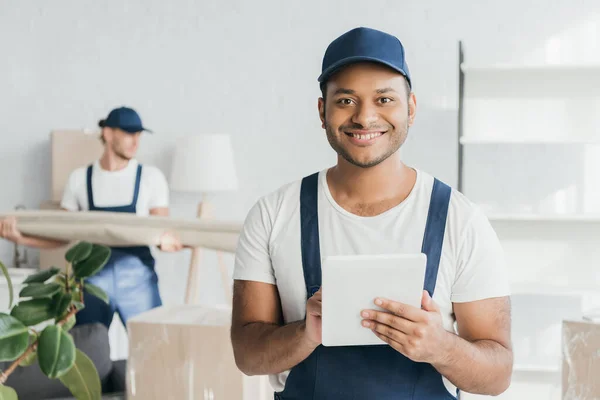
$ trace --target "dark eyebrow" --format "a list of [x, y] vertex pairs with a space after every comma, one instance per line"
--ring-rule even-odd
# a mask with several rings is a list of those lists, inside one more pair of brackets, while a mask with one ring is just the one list
[[334, 93], [334, 95], [342, 94], [353, 95], [357, 93], [355, 91], [350, 89], [338, 88]]
[[393, 88], [390, 87], [386, 88], [378, 89], [376, 92], [379, 94], [383, 94], [391, 92], [396, 92]]
[[[356, 93], [355, 91], [351, 89], [339, 88], [334, 92], [334, 95], [344, 94], [351, 95], [355, 95]], [[391, 92], [396, 92], [393, 88], [389, 87], [385, 88], [375, 90], [377, 94], [383, 94]]]

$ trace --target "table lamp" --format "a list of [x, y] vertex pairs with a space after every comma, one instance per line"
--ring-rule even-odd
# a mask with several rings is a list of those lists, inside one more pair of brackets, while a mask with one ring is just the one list
[[[212, 206], [208, 199], [208, 195], [220, 192], [237, 190], [238, 185], [233, 152], [229, 135], [223, 134], [205, 134], [180, 138], [174, 152], [170, 180], [170, 186], [173, 191], [197, 193], [201, 194], [201, 201], [198, 206], [197, 213], [197, 218], [210, 219], [214, 217]], [[193, 248], [189, 271], [185, 299], [186, 304], [191, 304], [197, 301], [198, 273], [201, 254], [201, 248]], [[226, 299], [231, 300], [231, 289], [227, 283], [229, 279], [228, 272], [222, 257], [222, 253], [217, 252], [217, 257], [225, 292]]]

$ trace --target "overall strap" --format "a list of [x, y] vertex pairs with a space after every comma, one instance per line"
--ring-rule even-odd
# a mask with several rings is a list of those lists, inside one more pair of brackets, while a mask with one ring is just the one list
[[138, 164], [137, 168], [135, 184], [134, 193], [132, 202], [131, 207], [136, 208], [137, 201], [138, 199], [140, 186], [142, 169], [142, 165]]
[[319, 236], [318, 209], [318, 183], [319, 173], [316, 173], [303, 179], [301, 184], [300, 205], [301, 229], [301, 243], [302, 261], [304, 276], [308, 298], [315, 294], [321, 286], [321, 260]]
[[95, 208], [93, 195], [92, 182], [92, 178], [93, 164], [87, 167], [86, 179], [87, 191], [88, 203], [88, 207], [90, 210], [94, 210]]
[[450, 199], [452, 190], [449, 186], [434, 178], [434, 183], [431, 197], [423, 241], [422, 248], [422, 252], [426, 254], [427, 258], [427, 262], [424, 289], [428, 291], [430, 296], [433, 296], [437, 279], [443, 244], [447, 217]]

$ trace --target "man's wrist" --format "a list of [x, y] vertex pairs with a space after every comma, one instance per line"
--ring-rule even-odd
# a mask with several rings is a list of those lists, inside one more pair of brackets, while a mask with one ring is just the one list
[[454, 333], [449, 332], [444, 329], [441, 342], [439, 347], [439, 351], [436, 352], [437, 357], [431, 364], [437, 369], [447, 367], [451, 365], [453, 357], [452, 355], [457, 346], [456, 345], [456, 341], [458, 337]]
[[308, 334], [306, 323], [305, 321], [304, 321], [299, 324], [298, 329], [298, 333], [301, 337], [301, 341], [304, 347], [311, 350], [311, 351], [317, 348], [319, 344], [313, 341]]

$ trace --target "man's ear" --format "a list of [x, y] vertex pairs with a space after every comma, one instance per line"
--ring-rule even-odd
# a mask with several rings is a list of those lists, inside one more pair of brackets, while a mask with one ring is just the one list
[[408, 99], [408, 125], [411, 126], [413, 125], [416, 114], [417, 102], [415, 94], [411, 92]]
[[325, 101], [323, 98], [319, 98], [318, 101], [318, 106], [319, 116], [322, 123], [322, 128], [325, 129]]

